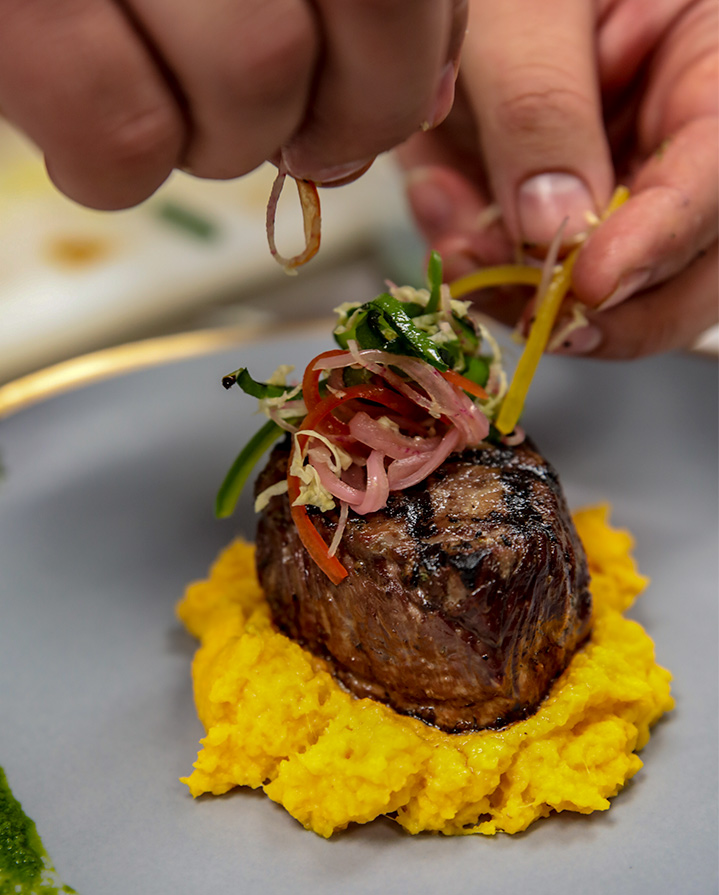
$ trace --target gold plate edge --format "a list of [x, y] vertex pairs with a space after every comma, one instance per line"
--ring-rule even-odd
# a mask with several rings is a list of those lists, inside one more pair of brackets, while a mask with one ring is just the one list
[[217, 352], [270, 336], [279, 338], [292, 334], [306, 334], [327, 332], [331, 323], [328, 318], [305, 323], [283, 324], [265, 324], [258, 326], [209, 329], [150, 338], [102, 349], [55, 364], [19, 378], [0, 386], [0, 418], [4, 418], [36, 403], [91, 384], [130, 372]]

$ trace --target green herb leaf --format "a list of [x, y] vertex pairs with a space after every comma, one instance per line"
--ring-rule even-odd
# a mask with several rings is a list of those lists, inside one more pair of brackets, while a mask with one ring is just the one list
[[442, 371], [448, 369], [448, 364], [441, 350], [432, 340], [428, 334], [419, 329], [405, 311], [403, 303], [387, 293], [379, 296], [370, 303], [372, 310], [376, 313], [381, 311], [381, 319], [386, 322], [397, 335], [403, 338], [405, 351], [399, 352], [392, 343], [392, 352], [419, 357]]
[[217, 518], [225, 518], [231, 515], [246, 483], [254, 467], [263, 455], [285, 431], [272, 420], [268, 420], [262, 427], [250, 440], [240, 452], [227, 474], [218, 492], [215, 503], [215, 514]]

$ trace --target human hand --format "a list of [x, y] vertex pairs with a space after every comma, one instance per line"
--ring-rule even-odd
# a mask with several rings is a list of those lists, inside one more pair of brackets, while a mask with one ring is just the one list
[[449, 112], [453, 96], [456, 63], [465, 28], [467, 0], [205, 0], [5, 0], [0, 7], [0, 110], [44, 151], [50, 177], [62, 191], [82, 204], [105, 209], [127, 207], [146, 199], [176, 167], [182, 167], [201, 177], [224, 179], [239, 176], [282, 154], [290, 174], [332, 184], [358, 176], [377, 154], [401, 142], [425, 122], [437, 123]]
[[[717, 3], [713, 0], [551, 0], [506, 0], [502, 3], [470, 0], [469, 30], [464, 45], [456, 107], [440, 129], [412, 138], [400, 152], [408, 174], [408, 197], [419, 225], [431, 246], [443, 254], [448, 278], [458, 277], [481, 265], [511, 261], [519, 244], [546, 246], [566, 216], [565, 239], [587, 229], [586, 212], [601, 213], [616, 182], [630, 186], [632, 198], [588, 236], [573, 272], [573, 296], [588, 308], [589, 325], [573, 331], [557, 351], [611, 358], [625, 358], [687, 346], [717, 319], [717, 214], [718, 210], [717, 83]], [[494, 296], [487, 298], [485, 309], [509, 323], [518, 320], [527, 296]]]

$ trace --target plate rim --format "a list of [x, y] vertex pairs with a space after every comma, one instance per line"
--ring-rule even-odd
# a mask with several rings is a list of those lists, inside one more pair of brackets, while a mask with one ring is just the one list
[[331, 322], [329, 316], [305, 321], [259, 324], [201, 329], [141, 339], [89, 352], [54, 364], [0, 385], [0, 419], [6, 418], [32, 405], [83, 387], [132, 372], [192, 358], [221, 352], [226, 349], [268, 338], [281, 338], [293, 335], [300, 337], [326, 332]]

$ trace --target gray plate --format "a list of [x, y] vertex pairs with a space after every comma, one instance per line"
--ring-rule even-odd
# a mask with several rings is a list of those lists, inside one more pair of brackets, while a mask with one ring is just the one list
[[215, 891], [279, 893], [483, 893], [708, 893], [716, 891], [717, 827], [717, 380], [715, 364], [701, 359], [671, 356], [626, 366], [546, 359], [532, 392], [525, 426], [560, 471], [572, 506], [609, 500], [615, 522], [635, 532], [640, 566], [654, 581], [633, 612], [655, 639], [659, 661], [674, 672], [678, 707], [656, 730], [643, 755], [645, 766], [605, 814], [553, 816], [517, 836], [447, 838], [425, 835], [412, 838], [385, 819], [325, 841], [304, 830], [273, 802], [249, 790], [193, 801], [177, 778], [190, 770], [202, 732], [193, 707], [189, 666], [195, 645], [174, 619], [173, 608], [187, 581], [203, 575], [219, 548], [239, 531], [251, 536], [254, 522], [247, 499], [231, 522], [214, 522], [211, 509], [213, 494], [235, 451], [259, 424], [252, 400], [220, 388], [219, 376], [243, 363], [263, 377], [282, 361], [300, 366], [329, 343], [302, 335], [126, 375], [31, 406], [0, 423], [0, 445], [7, 476], [0, 490], [0, 756], [11, 785], [37, 826], [63, 878], [85, 895]]

